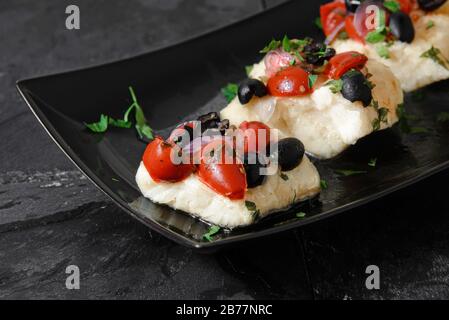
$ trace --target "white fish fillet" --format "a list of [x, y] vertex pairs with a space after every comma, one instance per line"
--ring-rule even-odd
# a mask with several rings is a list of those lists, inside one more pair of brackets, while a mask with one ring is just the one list
[[[262, 98], [255, 97], [248, 104], [242, 105], [236, 97], [221, 113], [222, 119], [229, 119], [232, 124], [238, 124], [244, 121], [262, 121], [271, 127], [279, 130], [280, 138], [293, 136], [301, 140], [304, 144], [307, 152], [319, 158], [327, 159], [337, 155], [361, 138], [373, 132], [373, 122], [379, 115], [373, 107], [363, 107], [362, 103], [357, 101], [353, 103], [344, 98], [340, 93], [333, 94], [328, 86], [322, 86], [310, 95], [301, 97], [293, 97], [289, 98], [266, 96]], [[386, 129], [398, 121], [396, 110], [398, 106], [403, 103], [403, 93], [398, 81], [389, 69], [377, 61], [369, 60], [366, 65], [366, 71], [372, 74], [370, 80], [375, 86], [372, 92], [374, 100], [378, 101], [379, 106], [389, 110], [386, 121], [380, 124], [380, 129]], [[249, 77], [265, 80], [265, 67], [263, 62], [255, 65]]]
[[254, 222], [254, 214], [245, 206], [245, 201], [250, 201], [255, 203], [259, 211], [259, 216], [263, 217], [275, 211], [289, 207], [295, 203], [312, 197], [320, 192], [320, 178], [317, 170], [305, 155], [300, 165], [294, 169], [283, 173], [288, 176], [288, 180], [281, 179], [279, 173], [268, 177], [261, 186], [247, 190], [244, 200], [232, 200], [218, 194], [201, 182], [195, 174], [180, 182], [174, 183], [162, 182], [158, 183], [154, 182], [142, 162], [136, 175], [137, 185], [144, 196], [157, 203], [164, 204], [191, 214], [218, 226], [230, 228], [249, 225]]
[[[445, 2], [447, 3], [437, 10], [422, 17], [414, 23], [415, 29], [415, 38], [411, 44], [396, 41], [388, 50], [390, 55], [389, 59], [381, 58], [376, 50], [376, 44], [370, 44], [364, 45], [351, 39], [347, 40], [337, 40], [331, 44], [338, 53], [353, 50], [363, 53], [371, 59], [376, 59], [388, 66], [399, 80], [403, 89], [406, 93], [441, 80], [449, 79], [449, 70], [443, 66], [430, 59], [420, 57], [424, 52], [430, 49], [432, 45], [440, 50], [445, 59], [449, 60], [449, 1]], [[428, 28], [428, 24], [431, 20], [435, 26]], [[449, 61], [447, 64], [449, 68]]]

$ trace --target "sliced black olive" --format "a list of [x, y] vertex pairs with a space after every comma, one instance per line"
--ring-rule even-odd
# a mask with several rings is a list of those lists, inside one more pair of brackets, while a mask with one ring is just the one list
[[346, 8], [349, 12], [351, 12], [355, 13], [360, 4], [361, 4], [362, 0], [345, 0]]
[[211, 112], [204, 115], [202, 115], [197, 119], [200, 123], [201, 121], [201, 126], [202, 132], [203, 132], [208, 129], [210, 129], [217, 128], [219, 123], [220, 123], [220, 117], [218, 113], [216, 112]]
[[397, 39], [403, 42], [411, 43], [415, 36], [415, 30], [411, 18], [406, 14], [402, 12], [396, 12], [391, 14], [390, 19], [390, 24], [389, 24], [391, 32]]
[[173, 138], [173, 142], [177, 144], [179, 147], [183, 147], [187, 145], [192, 141], [193, 141], [193, 128], [189, 126], [183, 126], [182, 129], [185, 129], [181, 131]]
[[265, 85], [262, 81], [255, 79], [245, 79], [240, 85], [238, 89], [238, 97], [241, 104], [247, 104], [252, 98], [255, 94], [258, 97], [262, 97], [266, 95], [267, 95], [267, 89]]
[[244, 156], [244, 168], [245, 168], [247, 184], [248, 188], [253, 188], [263, 184], [266, 179], [266, 175], [261, 174], [261, 169], [266, 167], [268, 165], [260, 163], [259, 155], [256, 153], [246, 153]]
[[447, 0], [418, 0], [419, 5], [422, 10], [427, 11], [432, 11], [437, 9], [443, 5], [446, 1]]
[[299, 140], [294, 137], [282, 139], [277, 142], [277, 146], [274, 146], [274, 153], [270, 156], [277, 157], [278, 163], [282, 171], [288, 171], [292, 170], [298, 166], [301, 162], [304, 156], [305, 150], [303, 143]]
[[367, 79], [360, 71], [356, 70], [351, 70], [344, 74], [341, 79], [343, 83], [341, 92], [342, 92], [343, 97], [352, 102], [361, 101], [365, 107], [371, 103], [372, 99], [372, 90]]
[[305, 59], [307, 63], [312, 64], [316, 66], [322, 66], [326, 60], [328, 60], [335, 56], [336, 52], [333, 48], [328, 47], [323, 43], [313, 41], [309, 44], [304, 47]]

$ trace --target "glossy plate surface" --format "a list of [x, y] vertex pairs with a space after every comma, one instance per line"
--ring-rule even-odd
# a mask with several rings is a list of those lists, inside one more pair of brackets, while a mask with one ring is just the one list
[[[166, 135], [172, 126], [210, 110], [220, 110], [226, 103], [219, 90], [229, 82], [238, 82], [245, 78], [244, 66], [256, 62], [263, 57], [257, 53], [272, 37], [280, 38], [287, 33], [290, 38], [308, 36], [321, 37], [312, 20], [318, 15], [318, 1], [293, 1], [238, 23], [177, 45], [130, 59], [87, 69], [32, 79], [18, 82], [19, 91], [46, 130], [72, 161], [101, 189], [126, 211], [150, 227], [181, 244], [206, 250], [215, 249], [223, 245], [264, 236], [313, 222], [374, 200], [398, 189], [416, 182], [449, 166], [449, 124], [436, 121], [439, 113], [449, 109], [449, 81], [441, 82], [407, 96], [406, 106], [409, 113], [415, 115], [411, 121], [416, 131], [428, 130], [423, 133], [403, 134], [398, 127], [371, 135], [335, 159], [315, 163], [328, 186], [317, 200], [285, 213], [276, 214], [251, 227], [221, 233], [210, 243], [201, 239], [210, 226], [183, 213], [153, 203], [140, 195], [134, 179], [145, 144], [137, 140], [134, 130], [113, 129], [104, 134], [92, 134], [85, 130], [83, 123], [97, 121], [101, 113], [120, 118], [130, 103], [128, 85], [133, 86], [150, 124], [158, 134]], [[340, 169], [361, 170], [367, 173], [345, 177], [335, 173]], [[295, 213], [300, 210], [308, 213], [304, 219], [296, 218]], [[377, 157], [377, 166], [371, 167], [367, 162]]]

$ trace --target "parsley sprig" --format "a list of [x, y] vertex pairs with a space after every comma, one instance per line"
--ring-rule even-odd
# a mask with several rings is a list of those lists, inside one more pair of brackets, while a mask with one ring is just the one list
[[145, 137], [150, 140], [154, 138], [152, 129], [147, 123], [143, 110], [139, 103], [137, 99], [134, 90], [130, 85], [129, 90], [132, 100], [132, 104], [128, 108], [125, 113], [123, 119], [115, 119], [107, 115], [103, 114], [100, 115], [100, 119], [98, 122], [90, 123], [85, 123], [85, 126], [91, 131], [97, 133], [103, 133], [107, 131], [109, 127], [127, 128], [131, 128], [132, 124], [130, 120], [130, 115], [132, 111], [134, 111], [135, 119], [135, 128], [138, 134], [141, 139]]
[[228, 83], [221, 91], [225, 98], [228, 103], [230, 103], [236, 96], [238, 92], [238, 85], [234, 83]]
[[421, 58], [428, 58], [432, 60], [442, 66], [446, 69], [449, 70], [448, 63], [449, 65], [449, 62], [442, 54], [441, 50], [437, 48], [432, 45], [430, 49], [421, 54]]
[[211, 242], [213, 241], [213, 237], [219, 232], [221, 228], [219, 226], [215, 226], [215, 225], [209, 228], [208, 232], [203, 235], [203, 239], [209, 242]]

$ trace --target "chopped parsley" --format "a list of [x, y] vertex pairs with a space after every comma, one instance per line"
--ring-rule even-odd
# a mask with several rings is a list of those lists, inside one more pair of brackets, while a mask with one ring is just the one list
[[341, 92], [343, 85], [343, 81], [340, 79], [336, 80], [331, 80], [327, 82], [326, 83], [325, 85], [329, 86], [329, 90], [330, 89], [332, 93], [337, 94], [335, 93]]
[[423, 58], [428, 58], [439, 64], [445, 68], [449, 70], [448, 64], [449, 62], [446, 58], [442, 55], [441, 50], [433, 46], [428, 50], [426, 51], [420, 56]]
[[238, 85], [234, 83], [229, 83], [223, 88], [222, 89], [222, 93], [227, 101], [228, 103], [232, 101], [234, 99], [238, 92]]
[[392, 13], [400, 11], [401, 7], [399, 3], [395, 0], [387, 0], [389, 1], [384, 1], [383, 6], [387, 9]]
[[135, 128], [140, 138], [146, 137], [151, 140], [154, 139], [152, 129], [148, 125], [143, 110], [137, 100], [136, 96], [132, 87], [130, 85], [129, 89], [132, 99], [132, 103], [125, 113], [123, 119], [115, 119], [102, 113], [98, 122], [87, 124], [85, 122], [85, 126], [93, 132], [97, 133], [101, 133], [106, 132], [109, 126], [113, 127], [124, 128], [131, 128], [132, 124], [129, 118], [131, 111], [135, 110]]
[[441, 123], [448, 122], [449, 122], [449, 112], [443, 112], [439, 113], [437, 117], [437, 121]]
[[209, 228], [208, 232], [203, 235], [203, 239], [208, 241], [211, 242], [213, 241], [213, 236], [217, 234], [220, 230], [221, 228], [219, 226], [215, 226], [215, 225]]
[[341, 169], [337, 169], [339, 170], [335, 170], [335, 174], [336, 173], [343, 176], [348, 177], [346, 176], [351, 176], [355, 175], [364, 174], [368, 172], [366, 171], [357, 170]]
[[390, 58], [390, 53], [388, 48], [385, 44], [381, 43], [376, 46], [376, 51], [379, 56], [383, 58], [388, 59]]
[[261, 53], [268, 53], [270, 51], [278, 49], [281, 45], [281, 41], [273, 39], [272, 39], [268, 45], [263, 48], [260, 52]]
[[368, 166], [372, 167], [376, 167], [377, 163], [377, 158], [373, 158], [369, 160], [368, 165]]
[[285, 35], [282, 41], [282, 47], [285, 52], [290, 52], [292, 48], [290, 39], [289, 39], [287, 35]]
[[410, 133], [412, 134], [416, 134], [427, 133], [430, 131], [426, 128], [422, 127], [410, 127]]
[[321, 189], [326, 190], [324, 189], [328, 189], [328, 184], [326, 180], [320, 180], [320, 185]]
[[381, 123], [387, 123], [388, 121], [387, 117], [389, 112], [389, 111], [387, 108], [379, 107], [379, 105], [377, 101], [375, 100], [373, 100], [371, 105], [377, 112], [377, 118], [372, 121], [373, 130], [376, 131], [380, 130], [381, 126]]
[[429, 20], [426, 25], [426, 30], [428, 30], [434, 27], [435, 25], [434, 21], [433, 20]]
[[318, 76], [319, 75], [309, 74], [308, 78], [308, 82], [309, 88], [313, 88], [313, 87], [315, 84], [317, 80]]
[[289, 179], [288, 175], [286, 175], [286, 174], [281, 172], [280, 175], [280, 176], [284, 181], [288, 181]]
[[254, 66], [253, 65], [249, 65], [245, 67], [245, 71], [247, 75], [248, 77], [252, 71]]
[[316, 17], [314, 21], [314, 22], [318, 29], [319, 28], [321, 31], [323, 28], [322, 24], [321, 19], [320, 17]]
[[108, 125], [109, 120], [107, 115], [101, 114], [100, 119], [98, 122], [87, 124], [89, 123], [85, 123], [85, 126], [88, 128], [93, 132], [100, 133], [107, 131]]
[[259, 219], [260, 215], [260, 211], [257, 207], [255, 203], [250, 201], [245, 201], [245, 205], [248, 210], [249, 211], [250, 211], [253, 218], [255, 220]]
[[297, 214], [296, 212], [296, 217], [301, 219], [305, 217], [306, 217], [306, 213], [304, 212], [298, 212]]

